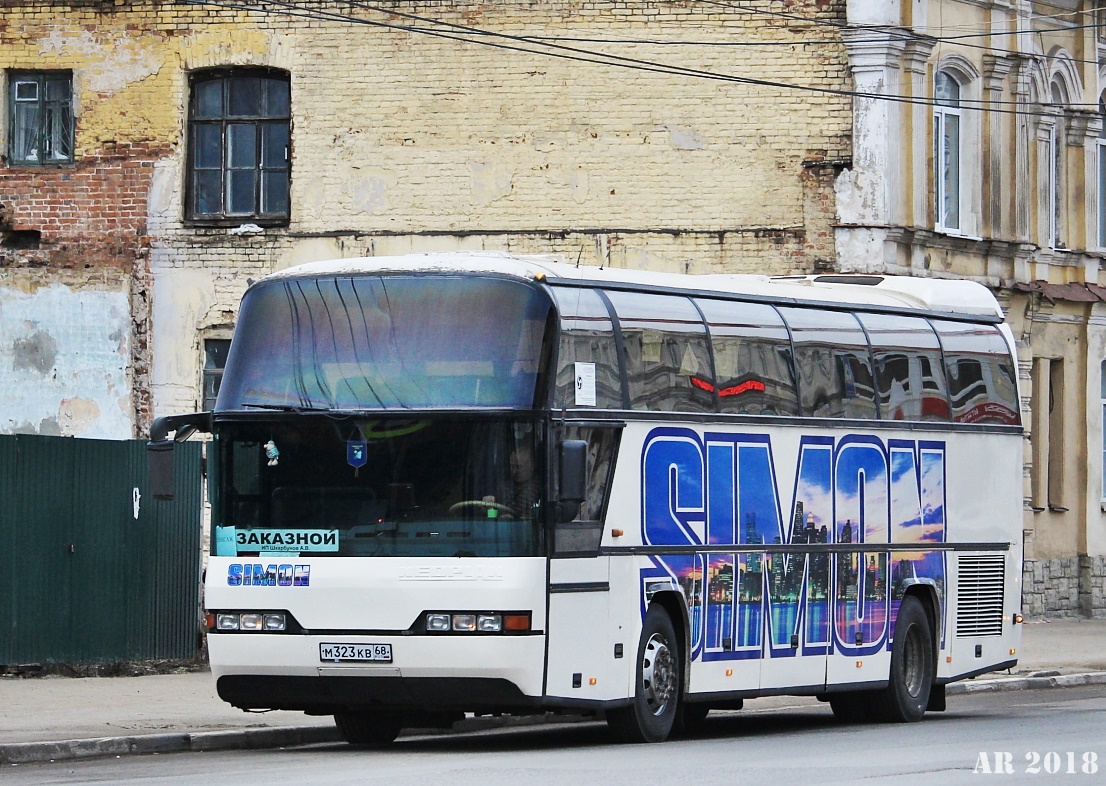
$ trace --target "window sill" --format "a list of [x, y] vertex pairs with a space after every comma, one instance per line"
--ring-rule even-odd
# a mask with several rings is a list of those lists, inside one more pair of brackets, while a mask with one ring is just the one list
[[290, 217], [276, 218], [260, 218], [243, 216], [230, 219], [184, 219], [182, 223], [187, 228], [214, 229], [221, 229], [234, 230], [247, 225], [254, 225], [262, 229], [279, 228], [287, 227], [290, 223]]
[[959, 240], [982, 242], [984, 237], [968, 234], [959, 230], [940, 227], [935, 227], [932, 231], [936, 234]]
[[41, 163], [17, 161], [13, 161], [5, 159], [3, 162], [4, 167], [9, 170], [24, 170], [31, 171], [54, 170], [61, 170], [74, 168], [76, 163], [74, 160], [42, 162]]

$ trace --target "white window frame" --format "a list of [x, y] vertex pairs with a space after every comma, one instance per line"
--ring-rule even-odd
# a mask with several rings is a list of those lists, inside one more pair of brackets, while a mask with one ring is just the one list
[[1096, 142], [1096, 162], [1097, 170], [1096, 197], [1097, 207], [1096, 211], [1097, 227], [1096, 235], [1098, 248], [1106, 248], [1106, 100], [1100, 98], [1099, 107], [1099, 112], [1102, 123]]
[[1100, 394], [1101, 416], [1100, 428], [1101, 444], [1101, 460], [1100, 475], [1102, 484], [1100, 489], [1102, 502], [1106, 507], [1106, 360], [1103, 360], [1100, 365]]
[[[963, 169], [964, 121], [960, 103], [965, 87], [961, 80], [947, 70], [942, 69], [936, 73], [934, 85], [934, 221], [936, 230], [957, 233], [963, 232], [964, 216], [964, 173]], [[946, 132], [951, 122], [955, 122], [955, 182], [956, 192], [955, 196], [956, 210], [955, 222], [949, 222], [946, 207], [948, 201], [951, 169], [945, 166], [952, 146], [946, 144]], [[955, 103], [937, 103], [937, 84], [943, 76], [956, 86], [957, 92]]]

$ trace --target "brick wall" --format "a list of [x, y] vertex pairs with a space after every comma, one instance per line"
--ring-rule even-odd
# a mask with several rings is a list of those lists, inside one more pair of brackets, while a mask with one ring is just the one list
[[[296, 262], [323, 257], [471, 248], [562, 254], [585, 263], [692, 272], [807, 273], [833, 260], [834, 177], [851, 157], [851, 104], [843, 97], [738, 82], [582, 62], [597, 53], [701, 71], [833, 89], [849, 86], [845, 55], [839, 45], [825, 44], [833, 30], [700, 2], [392, 2], [390, 14], [354, 9], [344, 3], [312, 3], [316, 10], [386, 25], [414, 25], [473, 39], [461, 41], [376, 25], [154, 2], [107, 4], [11, 1], [0, 24], [0, 68], [69, 68], [75, 76], [77, 164], [54, 172], [0, 169], [0, 212], [10, 228], [41, 232], [40, 248], [0, 257], [0, 265], [117, 266], [132, 278], [134, 420], [140, 431], [152, 416], [197, 406], [203, 330], [232, 322], [247, 280]], [[293, 111], [292, 215], [289, 225], [248, 236], [183, 223], [184, 138], [188, 71], [236, 65], [266, 65], [290, 73]], [[795, 0], [787, 12], [840, 24], [845, 3]], [[544, 36], [541, 44], [502, 36]]]

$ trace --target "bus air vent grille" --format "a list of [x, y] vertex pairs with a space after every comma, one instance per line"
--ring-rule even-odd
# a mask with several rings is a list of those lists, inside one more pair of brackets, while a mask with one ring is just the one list
[[962, 556], [959, 561], [959, 588], [957, 606], [956, 634], [958, 638], [1002, 635], [1004, 600], [1004, 575], [1005, 555], [986, 555], [982, 556]]

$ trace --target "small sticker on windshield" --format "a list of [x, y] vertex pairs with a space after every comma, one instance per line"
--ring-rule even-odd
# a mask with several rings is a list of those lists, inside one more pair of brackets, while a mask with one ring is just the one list
[[575, 382], [575, 406], [596, 406], [596, 372], [594, 363], [580, 362], [575, 362], [574, 366]]

